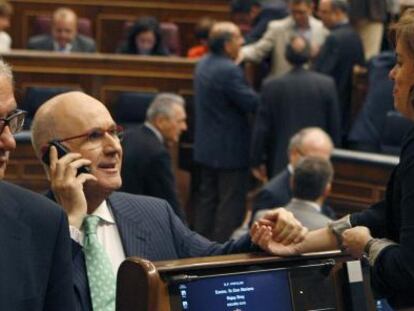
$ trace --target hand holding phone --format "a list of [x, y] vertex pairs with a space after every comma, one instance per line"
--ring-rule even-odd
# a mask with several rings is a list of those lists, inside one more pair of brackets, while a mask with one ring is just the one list
[[[46, 165], [50, 166], [50, 149], [53, 145], [56, 149], [58, 158], [60, 158], [70, 152], [70, 150], [58, 141], [51, 141], [48, 143], [48, 147], [43, 154], [42, 159], [42, 160]], [[84, 173], [86, 173], [90, 174], [91, 172], [90, 168], [86, 166], [81, 166], [83, 167], [78, 168], [77, 175]]]

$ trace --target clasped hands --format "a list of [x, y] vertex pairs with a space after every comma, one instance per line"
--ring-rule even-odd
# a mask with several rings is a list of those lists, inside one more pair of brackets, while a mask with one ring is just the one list
[[[319, 236], [315, 237], [315, 233], [320, 234], [320, 241], [336, 240], [334, 238], [330, 239], [321, 235], [326, 234], [333, 236], [333, 233], [328, 230], [313, 231], [312, 243], [308, 241], [307, 245], [305, 246], [308, 233], [308, 229], [297, 220], [292, 213], [283, 208], [279, 208], [270, 211], [252, 225], [250, 232], [252, 242], [259, 246], [265, 251], [271, 254], [282, 256], [297, 255], [303, 253], [305, 249], [308, 251], [315, 251], [326, 250], [327, 246], [317, 243]], [[342, 235], [342, 244], [345, 250], [355, 258], [360, 258], [364, 255], [364, 250], [368, 242], [372, 237], [370, 231], [367, 227], [358, 226], [353, 228], [345, 230]], [[335, 249], [336, 244], [327, 247], [331, 249]]]

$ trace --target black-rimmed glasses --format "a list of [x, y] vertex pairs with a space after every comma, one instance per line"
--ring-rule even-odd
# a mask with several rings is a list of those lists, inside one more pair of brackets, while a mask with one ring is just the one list
[[6, 126], [8, 126], [12, 134], [16, 134], [22, 130], [24, 124], [25, 116], [27, 112], [23, 110], [15, 110], [13, 113], [5, 118], [0, 118], [0, 135], [2, 134]]

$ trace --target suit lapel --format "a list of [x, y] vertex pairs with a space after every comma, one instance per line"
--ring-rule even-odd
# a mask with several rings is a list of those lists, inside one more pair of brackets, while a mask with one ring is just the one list
[[121, 238], [126, 257], [137, 256], [147, 258], [151, 258], [151, 235], [150, 231], [143, 228], [140, 224], [144, 217], [136, 206], [132, 205], [130, 200], [127, 200], [121, 193], [114, 193], [109, 197], [108, 201], [114, 215], [115, 219]]

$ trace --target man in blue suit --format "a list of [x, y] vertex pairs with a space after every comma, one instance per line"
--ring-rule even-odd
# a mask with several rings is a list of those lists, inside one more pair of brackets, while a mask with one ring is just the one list
[[[0, 310], [27, 311], [25, 310], [44, 311], [64, 310], [72, 311], [74, 307], [72, 281], [72, 268], [70, 264], [70, 242], [66, 215], [61, 208], [43, 196], [5, 182], [0, 182], [0, 242], [2, 254], [0, 258]], [[8, 65], [0, 60], [0, 180], [4, 178], [6, 168], [10, 152], [15, 149], [16, 143], [13, 135], [22, 129], [25, 113], [17, 108], [13, 93], [12, 73]]]
[[[120, 139], [122, 131], [114, 122], [109, 112], [103, 104], [82, 92], [70, 92], [56, 96], [41, 106], [34, 119], [32, 127], [33, 146], [38, 157], [42, 158], [44, 147], [53, 140], [54, 144], [62, 144], [69, 152], [58, 159], [56, 147], [51, 147], [49, 152], [50, 166], [45, 167], [51, 182], [51, 189], [56, 201], [62, 205], [68, 214], [72, 243], [72, 259], [74, 270], [73, 283], [76, 295], [76, 310], [93, 310], [100, 303], [94, 294], [97, 286], [92, 272], [97, 265], [88, 260], [88, 250], [93, 243], [101, 262], [109, 263], [99, 275], [105, 275], [106, 295], [107, 301], [101, 310], [113, 310], [115, 295], [114, 291], [115, 281], [114, 277], [122, 261], [128, 256], [139, 256], [153, 261], [244, 252], [256, 249], [247, 234], [238, 240], [220, 244], [208, 240], [187, 228], [176, 215], [167, 202], [160, 199], [117, 192], [122, 183], [120, 174], [122, 155]], [[295, 221], [293, 235], [286, 236], [289, 241], [304, 233]], [[282, 209], [280, 218], [292, 219], [292, 215]], [[92, 230], [89, 221], [92, 217], [99, 220], [96, 227]], [[78, 173], [78, 169], [83, 166], [88, 166], [88, 172]], [[92, 234], [95, 240], [89, 239]]]
[[237, 26], [229, 22], [214, 24], [209, 37], [209, 46], [210, 52], [196, 65], [194, 82], [195, 96], [195, 124], [194, 157], [195, 161], [201, 164], [200, 202], [196, 207], [194, 228], [199, 233], [211, 239], [222, 242], [228, 239], [235, 228], [239, 226], [244, 216], [249, 160], [249, 145], [250, 137], [249, 114], [255, 112], [259, 101], [258, 96], [248, 85], [241, 69], [234, 63], [238, 56], [243, 39]]

